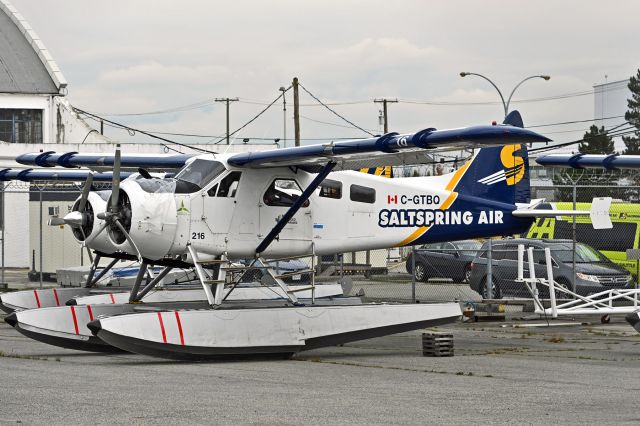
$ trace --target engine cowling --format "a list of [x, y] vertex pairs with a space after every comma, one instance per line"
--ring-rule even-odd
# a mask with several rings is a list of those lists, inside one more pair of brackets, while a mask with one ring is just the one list
[[[147, 259], [156, 260], [168, 255], [174, 242], [177, 226], [177, 213], [175, 197], [171, 188], [164, 187], [156, 192], [150, 192], [143, 190], [139, 183], [132, 178], [121, 182], [118, 200], [118, 207], [120, 222], [135, 243], [142, 256]], [[128, 243], [124, 234], [118, 229], [114, 227], [108, 227], [109, 240], [119, 249], [132, 254], [136, 254], [135, 249]], [[112, 202], [109, 198], [107, 206]]]
[[[106, 233], [102, 232], [98, 235], [98, 233], [104, 225], [104, 220], [98, 218], [98, 215], [105, 212], [110, 191], [89, 192], [87, 199], [87, 203], [84, 213], [77, 212], [85, 216], [84, 224], [81, 226], [70, 226], [74, 237], [79, 242], [90, 241], [88, 248], [105, 253], [112, 253], [116, 251], [116, 247], [109, 238]], [[75, 202], [72, 210], [76, 212], [79, 208], [81, 196]]]

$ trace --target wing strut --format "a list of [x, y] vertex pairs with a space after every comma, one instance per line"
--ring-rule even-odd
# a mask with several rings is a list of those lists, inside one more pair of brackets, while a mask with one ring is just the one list
[[268, 247], [279, 234], [292, 217], [295, 215], [300, 208], [309, 198], [313, 192], [327, 176], [338, 163], [332, 161], [327, 163], [310, 184], [276, 224], [255, 250], [257, 255], [265, 251]]

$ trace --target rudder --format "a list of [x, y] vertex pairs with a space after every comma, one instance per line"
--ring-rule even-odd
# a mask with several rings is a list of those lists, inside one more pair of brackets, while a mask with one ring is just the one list
[[[530, 184], [527, 146], [522, 144], [485, 148], [480, 149], [465, 167], [464, 173], [455, 187], [456, 192], [510, 204], [530, 202]], [[516, 111], [512, 111], [505, 119], [504, 124], [520, 127], [523, 126], [521, 115]]]

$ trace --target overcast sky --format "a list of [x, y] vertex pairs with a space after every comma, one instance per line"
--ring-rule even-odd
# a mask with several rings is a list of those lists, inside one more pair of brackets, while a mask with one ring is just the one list
[[[68, 98], [75, 106], [102, 114], [151, 112], [196, 104], [204, 106], [174, 113], [110, 118], [147, 130], [215, 135], [225, 133], [225, 106], [209, 102], [215, 97], [239, 97], [241, 101], [231, 105], [231, 129], [239, 127], [279, 95], [279, 86], [289, 86], [294, 75], [314, 94], [326, 102], [347, 104], [331, 107], [361, 127], [379, 132], [378, 113], [380, 106], [372, 102], [374, 98], [397, 98], [404, 102], [389, 105], [390, 129], [410, 133], [426, 127], [446, 128], [487, 123], [504, 115], [500, 103], [475, 105], [471, 103], [499, 101], [496, 90], [478, 77], [459, 77], [461, 70], [488, 75], [506, 95], [522, 78], [535, 74], [550, 74], [551, 80], [534, 79], [521, 85], [513, 100], [542, 98], [591, 91], [594, 84], [630, 78], [639, 69], [638, 24], [640, 4], [637, 0], [610, 2], [586, 1], [379, 1], [375, 0], [263, 1], [66, 0], [62, 1], [12, 0], [47, 46], [69, 83]], [[521, 110], [526, 126], [594, 118], [593, 95], [537, 102], [513, 102], [511, 107]], [[302, 138], [363, 137], [362, 131], [342, 127], [344, 123], [301, 92]], [[283, 133], [282, 102], [240, 133], [239, 138], [281, 138]], [[560, 143], [582, 135], [590, 124], [584, 123], [538, 129]], [[292, 109], [288, 109], [288, 139], [293, 135]], [[126, 133], [110, 131], [110, 135], [127, 141]], [[454, 103], [442, 105], [429, 105], [405, 101]], [[176, 137], [180, 142], [209, 140]], [[293, 97], [287, 92], [288, 108]]]

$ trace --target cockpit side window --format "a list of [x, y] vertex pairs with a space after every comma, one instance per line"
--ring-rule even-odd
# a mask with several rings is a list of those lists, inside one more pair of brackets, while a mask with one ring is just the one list
[[[286, 207], [292, 206], [302, 193], [302, 191], [296, 181], [292, 179], [275, 179], [266, 191], [263, 197], [264, 203], [269, 206]], [[302, 207], [308, 207], [310, 203], [307, 199]]]
[[207, 194], [212, 197], [216, 196], [216, 194], [218, 190], [218, 184], [215, 184], [214, 186], [207, 191]]
[[223, 178], [220, 183], [220, 187], [217, 193], [217, 197], [227, 197], [231, 198], [235, 197], [241, 175], [241, 171], [233, 171]]
[[175, 179], [193, 184], [197, 186], [201, 189], [223, 172], [226, 170], [223, 164], [217, 161], [199, 159], [195, 159], [194, 161], [186, 165], [175, 177]]

